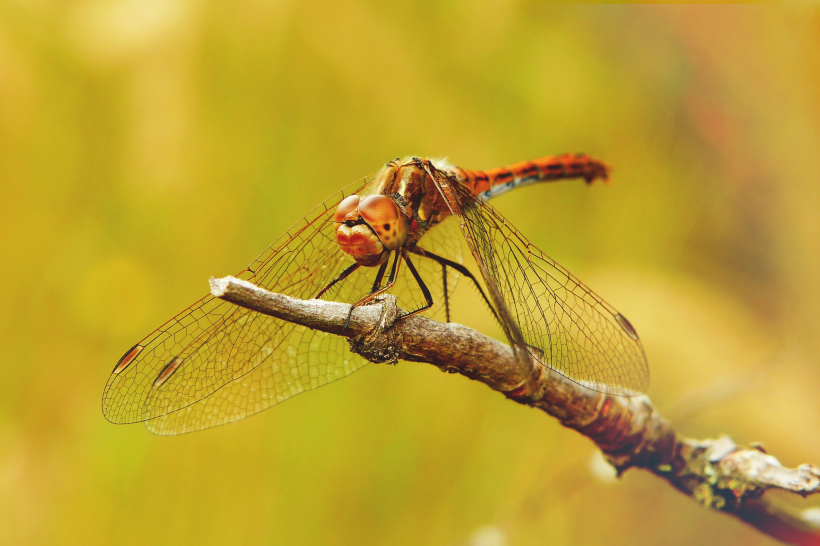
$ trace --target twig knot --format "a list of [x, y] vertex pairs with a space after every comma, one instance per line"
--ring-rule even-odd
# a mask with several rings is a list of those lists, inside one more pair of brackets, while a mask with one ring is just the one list
[[401, 329], [392, 327], [401, 319], [396, 297], [388, 294], [382, 297], [378, 297], [368, 305], [381, 305], [382, 312], [376, 327], [366, 334], [358, 335], [348, 338], [348, 341], [351, 351], [374, 363], [381, 363], [396, 364], [403, 352], [403, 340]]

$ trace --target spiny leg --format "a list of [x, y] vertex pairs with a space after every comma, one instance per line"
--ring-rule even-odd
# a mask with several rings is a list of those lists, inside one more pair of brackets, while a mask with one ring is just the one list
[[338, 277], [332, 281], [319, 292], [315, 297], [315, 299], [318, 299], [331, 288], [343, 280], [355, 271], [361, 267], [361, 265], [357, 263], [354, 263], [341, 272]]
[[353, 310], [356, 308], [369, 302], [379, 295], [390, 289], [395, 284], [400, 262], [401, 253], [396, 251], [394, 260], [388, 280], [388, 283], [383, 287], [372, 292], [352, 305], [344, 328], [347, 328], [351, 319]]
[[403, 256], [408, 268], [421, 289], [426, 301], [426, 305], [409, 313], [405, 313], [401, 318], [407, 317], [426, 310], [433, 306], [433, 299], [431, 293], [412, 263], [405, 251], [403, 251]]
[[[449, 260], [417, 246], [408, 249], [408, 251], [423, 257], [426, 257], [446, 267], [450, 267], [471, 280], [477, 288], [485, 302], [493, 314], [496, 320], [500, 323], [500, 319], [497, 314], [493, 306], [475, 277], [465, 266], [456, 262]], [[446, 284], [445, 286], [445, 299], [446, 297]], [[447, 304], [447, 298], [444, 303]]]

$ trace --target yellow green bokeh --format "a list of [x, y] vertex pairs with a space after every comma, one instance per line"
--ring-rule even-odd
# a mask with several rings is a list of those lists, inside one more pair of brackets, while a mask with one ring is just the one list
[[[237, 424], [173, 439], [152, 436], [142, 426], [111, 426], [99, 411], [102, 388], [117, 359], [139, 339], [206, 292], [208, 276], [236, 273], [312, 207], [343, 186], [404, 155], [446, 156], [456, 165], [478, 170], [561, 152], [587, 152], [614, 165], [612, 186], [574, 182], [525, 188], [497, 199], [497, 206], [530, 239], [630, 318], [643, 339], [653, 376], [649, 396], [682, 432], [695, 438], [727, 433], [740, 442], [760, 441], [787, 466], [820, 459], [820, 4], [672, 5], [556, 4], [521, 1], [378, 2], [374, 1], [0, 0], [0, 451], [0, 544], [151, 544], [390, 545], [773, 544], [771, 540], [729, 516], [708, 512], [654, 476], [636, 470], [612, 481], [589, 440], [475, 382], [420, 364], [376, 365]], [[461, 287], [452, 319], [477, 325], [491, 324], [477, 295]]]

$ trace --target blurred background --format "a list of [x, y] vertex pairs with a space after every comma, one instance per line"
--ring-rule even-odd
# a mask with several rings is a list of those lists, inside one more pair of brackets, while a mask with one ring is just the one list
[[[310, 209], [338, 189], [403, 154], [446, 156], [457, 165], [478, 170], [561, 152], [587, 152], [614, 165], [613, 185], [567, 183], [529, 187], [500, 197], [494, 204], [528, 237], [631, 319], [643, 338], [653, 377], [649, 395], [680, 432], [699, 439], [728, 433], [738, 442], [760, 441], [785, 464], [820, 463], [820, 50], [819, 4], [716, 6], [545, 5], [526, 1], [389, 2], [136, 0], [0, 0], [0, 450], [0, 544], [393, 544], [397, 545], [772, 544], [771, 540], [730, 517], [708, 512], [647, 472], [631, 471], [616, 481], [590, 441], [539, 412], [517, 405], [483, 385], [421, 364], [378, 365], [236, 424], [179, 437], [155, 437], [139, 425], [111, 426], [100, 413], [101, 391], [117, 359], [139, 339], [207, 292], [207, 277], [236, 273]], [[485, 312], [474, 292], [461, 289], [453, 319], [462, 323]], [[789, 499], [807, 508], [820, 502]]]

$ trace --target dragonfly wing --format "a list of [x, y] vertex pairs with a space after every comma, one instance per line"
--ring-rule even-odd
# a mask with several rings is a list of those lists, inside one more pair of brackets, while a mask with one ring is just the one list
[[259, 412], [301, 393], [321, 386], [351, 374], [366, 364], [366, 360], [350, 352], [345, 338], [309, 329], [302, 326], [295, 326], [284, 337], [282, 343], [258, 366], [249, 373], [231, 381], [209, 396], [180, 410], [146, 421], [147, 428], [155, 434], [169, 435], [195, 431], [236, 421]]
[[[103, 412], [114, 423], [130, 423], [155, 419], [179, 412], [174, 418], [166, 418], [149, 427], [160, 433], [174, 433], [200, 429], [235, 420], [259, 411], [295, 395], [352, 373], [367, 362], [349, 352], [343, 339], [319, 332], [308, 333], [295, 325], [206, 296], [149, 335], [123, 357], [108, 380], [103, 396]], [[238, 276], [270, 290], [305, 299], [312, 298], [351, 262], [335, 241], [332, 216], [339, 201], [351, 194], [363, 195], [372, 190], [372, 180], [365, 180], [346, 188], [321, 204], [280, 238]], [[367, 291], [369, 281], [363, 274], [342, 283], [335, 299], [352, 302]], [[223, 389], [223, 393], [206, 403], [201, 402]]]
[[517, 355], [530, 355], [545, 366], [586, 387], [609, 394], [630, 396], [645, 392], [649, 383], [649, 371], [641, 341], [634, 329], [626, 318], [569, 272], [533, 245], [490, 205], [476, 200], [474, 194], [451, 178], [443, 184], [442, 193], [460, 219], [460, 226], [492, 296], [509, 341], [517, 350]]
[[[428, 317], [445, 321], [444, 305], [446, 300], [444, 290], [446, 281], [447, 297], [451, 297], [461, 276], [456, 270], [448, 267], [445, 273], [441, 264], [427, 257], [410, 254], [410, 258], [430, 292], [433, 300], [433, 306], [422, 314]], [[430, 229], [419, 242], [418, 246], [438, 256], [443, 257], [459, 264], [463, 264], [462, 236], [456, 219], [451, 217]], [[416, 281], [412, 277], [409, 268], [405, 267], [402, 272], [403, 278], [391, 292], [397, 296], [400, 306], [406, 311], [414, 311], [423, 305], [424, 299]]]
[[[254, 320], [253, 328], [265, 335], [243, 336], [243, 342], [235, 347], [234, 362], [248, 362], [253, 370], [232, 380], [212, 394], [181, 409], [147, 421], [146, 425], [151, 432], [163, 435], [179, 434], [211, 427], [235, 421], [268, 408], [302, 392], [321, 386], [352, 373], [368, 362], [349, 351], [346, 339], [261, 315], [231, 305], [242, 316], [233, 320], [232, 326], [235, 331], [243, 320]], [[316, 274], [314, 264], [329, 262], [326, 273], [309, 283], [312, 297], [349, 264], [349, 260], [335, 261], [338, 244], [318, 244], [310, 237], [315, 249], [306, 263], [292, 263], [292, 255], [287, 255], [286, 274], [274, 265], [275, 259], [258, 259], [259, 267], [250, 281], [274, 291], [295, 290], [283, 279], [290, 279], [296, 285], [301, 285], [303, 279]], [[462, 262], [459, 226], [454, 222], [443, 223], [425, 237], [426, 244], [455, 261]], [[352, 303], [370, 290], [375, 276], [375, 268], [362, 268], [346, 279], [327, 298]], [[443, 297], [440, 266], [433, 261], [418, 258], [418, 270], [430, 288], [436, 305], [425, 314], [433, 315], [443, 304]], [[405, 268], [391, 292], [409, 309], [424, 300], [418, 285]], [[174, 385], [158, 390], [148, 405], [159, 406], [161, 397], [174, 397], [197, 378], [181, 376]], [[452, 293], [459, 274], [448, 270], [448, 292]]]

